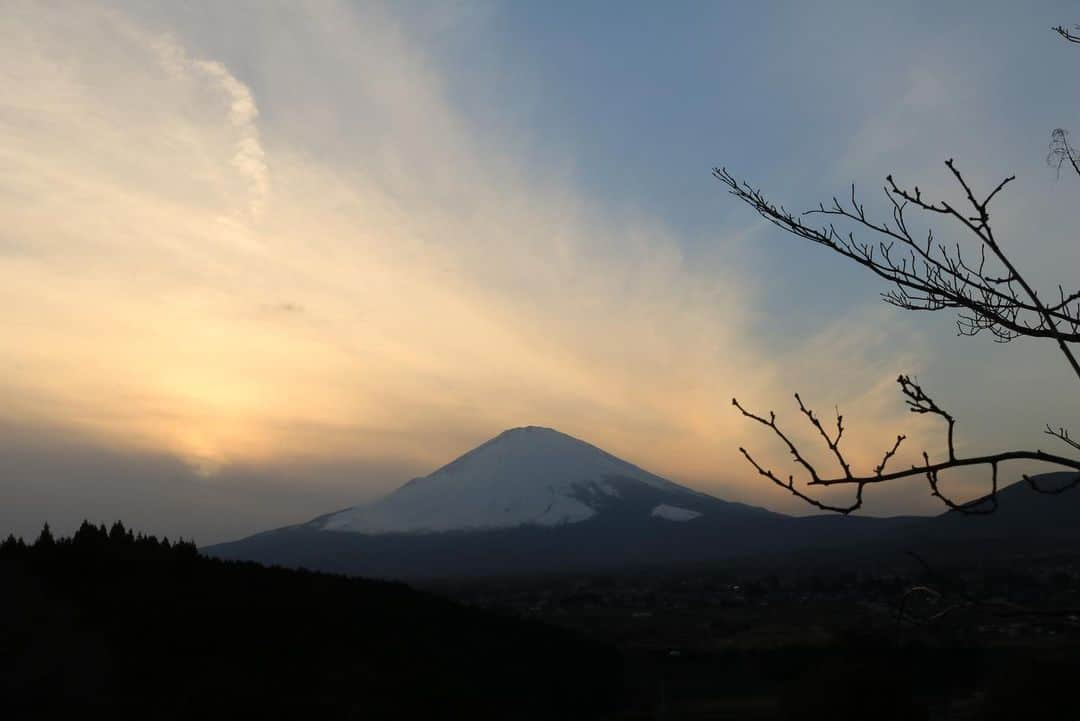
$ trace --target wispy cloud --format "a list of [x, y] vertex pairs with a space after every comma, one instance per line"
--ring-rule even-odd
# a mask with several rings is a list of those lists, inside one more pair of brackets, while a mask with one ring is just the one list
[[193, 65], [215, 81], [230, 100], [229, 120], [237, 134], [232, 161], [233, 168], [249, 180], [249, 211], [256, 220], [261, 214], [270, 186], [264, 151], [259, 141], [259, 132], [256, 123], [258, 112], [253, 96], [247, 86], [240, 82], [219, 62], [199, 60], [191, 61]]

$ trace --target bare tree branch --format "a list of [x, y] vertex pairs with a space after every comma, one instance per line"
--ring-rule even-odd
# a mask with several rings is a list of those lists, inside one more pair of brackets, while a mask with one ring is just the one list
[[1051, 28], [1056, 32], [1064, 39], [1072, 43], [1076, 43], [1080, 44], [1080, 26], [1075, 26], [1076, 34], [1061, 25]]
[[1071, 438], [1068, 430], [1064, 428], [1053, 429], [1052, 427], [1048, 425], [1045, 432], [1048, 435], [1057, 438], [1075, 449], [1080, 450], [1080, 442], [1077, 441]]
[[1060, 170], [1067, 162], [1076, 173], [1080, 176], [1080, 163], [1076, 149], [1072, 145], [1069, 140], [1069, 131], [1062, 128], [1056, 128], [1051, 133], [1051, 140], [1049, 144], [1049, 151], [1047, 157], [1047, 164], [1057, 169], [1060, 178]]
[[[834, 197], [831, 207], [822, 205], [802, 215], [824, 215], [840, 219], [885, 237], [876, 243], [858, 240], [852, 232], [842, 233], [834, 223], [819, 227], [809, 225], [793, 213], [770, 202], [761, 191], [736, 178], [724, 168], [715, 168], [713, 174], [736, 196], [777, 227], [824, 246], [861, 265], [895, 287], [882, 295], [887, 302], [902, 309], [932, 311], [958, 308], [957, 334], [972, 336], [987, 330], [1001, 343], [1020, 337], [1046, 338], [1055, 340], [1079, 380], [1080, 364], [1069, 344], [1080, 342], [1080, 290], [1068, 293], [1059, 288], [1060, 302], [1046, 304], [1000, 248], [990, 225], [990, 202], [1013, 178], [1006, 178], [980, 201], [951, 159], [945, 163], [967, 197], [971, 208], [964, 213], [946, 201], [932, 202], [924, 198], [918, 186], [910, 190], [900, 187], [889, 175], [884, 191], [892, 209], [893, 223], [873, 221], [856, 198], [854, 186], [847, 204]], [[979, 242], [979, 261], [969, 260], [958, 245], [951, 247], [935, 242], [932, 230], [923, 238], [916, 238], [909, 227], [907, 213], [909, 207], [953, 218]]]
[[[909, 587], [899, 600], [897, 612], [897, 628], [904, 620], [920, 626], [933, 626], [960, 611], [986, 611], [996, 618], [1047, 618], [1064, 625], [1075, 626], [1080, 625], [1080, 609], [1068, 607], [1044, 608], [1034, 608], [1009, 601], [979, 597], [956, 587], [950, 581], [948, 575], [935, 570], [923, 557], [913, 551], [907, 551], [907, 555], [911, 556], [922, 568], [926, 578], [925, 582]], [[909, 599], [925, 597], [932, 606], [948, 604], [941, 610], [919, 615], [909, 612]], [[953, 594], [959, 599], [951, 602], [946, 599]]]
[[[1075, 480], [1058, 488], [1048, 489], [1039, 486], [1024, 476], [1033, 489], [1041, 493], [1056, 494], [1080, 484], [1080, 459], [1038, 451], [1021, 450], [961, 458], [956, 454], [954, 436], [955, 418], [936, 403], [917, 382], [902, 374], [897, 380], [911, 413], [937, 415], [947, 423], [946, 460], [932, 461], [928, 452], [922, 452], [923, 464], [887, 473], [884, 468], [906, 438], [899, 434], [894, 444], [884, 455], [883, 460], [869, 475], [855, 475], [838, 445], [843, 432], [842, 417], [838, 412], [837, 431], [835, 438], [829, 435], [812, 410], [806, 407], [799, 395], [795, 395], [799, 409], [821, 436], [841, 467], [843, 475], [828, 477], [822, 475], [777, 423], [775, 412], [770, 411], [767, 418], [748, 411], [736, 398], [731, 403], [745, 416], [769, 428], [785, 445], [797, 464], [804, 469], [808, 477], [804, 486], [853, 486], [855, 495], [851, 503], [844, 505], [830, 504], [812, 496], [797, 485], [793, 474], [782, 480], [774, 471], [763, 466], [742, 446], [739, 450], [760, 474], [804, 501], [822, 510], [848, 514], [862, 507], [865, 486], [916, 476], [926, 476], [932, 495], [954, 510], [968, 514], [990, 514], [997, 509], [999, 485], [999, 465], [1008, 461], [1027, 460], [1050, 463], [1077, 471]], [[990, 466], [990, 492], [969, 501], [957, 502], [941, 491], [940, 472], [972, 466]], [[1048, 433], [1075, 447], [1078, 443], [1071, 439], [1066, 430], [1054, 431], [1048, 428]]]
[[[1016, 177], [1006, 177], [985, 194], [980, 194], [950, 159], [944, 163], [966, 199], [958, 205], [925, 197], [919, 187], [903, 187], [889, 175], [883, 188], [891, 213], [891, 220], [875, 220], [868, 215], [852, 184], [850, 196], [798, 215], [770, 202], [763, 192], [731, 174], [726, 168], [713, 168], [713, 175], [764, 219], [787, 232], [827, 248], [875, 274], [892, 287], [881, 295], [887, 303], [902, 309], [920, 311], [957, 310], [957, 334], [968, 337], [989, 331], [995, 341], [1005, 343], [1022, 337], [1053, 340], [1079, 382], [1080, 365], [1073, 345], [1080, 343], [1080, 289], [1069, 291], [1059, 285], [1055, 294], [1040, 294], [1015, 264], [995, 234], [991, 220], [991, 204]], [[946, 424], [944, 460], [932, 461], [929, 452], [922, 451], [922, 463], [908, 469], [885, 471], [906, 437], [901, 434], [870, 475], [855, 474], [839, 446], [844, 432], [843, 418], [837, 410], [836, 432], [833, 436], [796, 393], [799, 410], [814, 427], [840, 466], [840, 476], [823, 476], [777, 424], [774, 411], [766, 417], [750, 412], [733, 398], [733, 405], [745, 416], [769, 428], [785, 445], [798, 465], [808, 474], [804, 486], [853, 486], [855, 498], [847, 505], [828, 504], [799, 487], [791, 474], [785, 480], [758, 462], [744, 447], [739, 450], [761, 475], [819, 509], [847, 514], [862, 507], [865, 487], [911, 476], [926, 476], [931, 494], [953, 510], [964, 513], [990, 513], [997, 509], [1000, 464], [1017, 460], [1046, 462], [1078, 472], [1069, 483], [1046, 489], [1024, 475], [1032, 490], [1055, 495], [1080, 485], [1080, 458], [1047, 453], [1041, 450], [1013, 450], [967, 458], [957, 456], [955, 441], [956, 419], [933, 400], [916, 381], [903, 374], [897, 379], [911, 413], [939, 416]], [[941, 490], [941, 472], [971, 466], [990, 466], [990, 492], [967, 503], [955, 501]], [[948, 220], [977, 250], [937, 241], [932, 230], [917, 235], [909, 222], [912, 210], [929, 218]], [[1071, 144], [1066, 129], [1052, 131], [1047, 162], [1059, 170], [1067, 163], [1080, 177], [1080, 153]], [[1046, 433], [1077, 452], [1080, 445], [1064, 427], [1046, 426]], [[1075, 33], [1060, 26], [1053, 29], [1067, 41], [1080, 44], [1080, 25]], [[806, 218], [824, 216], [825, 224], [813, 225]], [[876, 241], [861, 240], [855, 231], [876, 236]]]

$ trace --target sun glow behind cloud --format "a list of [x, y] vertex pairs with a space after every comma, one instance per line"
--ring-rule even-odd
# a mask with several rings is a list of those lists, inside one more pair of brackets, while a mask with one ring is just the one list
[[[898, 369], [916, 370], [917, 343], [898, 358], [877, 326], [878, 310], [834, 318], [794, 356], [779, 356], [752, 309], [759, 291], [739, 268], [737, 242], [721, 243], [707, 262], [688, 262], [670, 231], [644, 213], [616, 215], [555, 170], [518, 165], [511, 148], [470, 131], [422, 54], [386, 17], [328, 5], [332, 20], [297, 17], [316, 59], [306, 73], [355, 77], [348, 98], [329, 96], [312, 109], [310, 132], [341, 127], [337, 155], [313, 152], [313, 137], [284, 121], [270, 130], [261, 124], [260, 97], [223, 62], [191, 51], [179, 40], [114, 11], [78, 6], [61, 12], [27, 3], [5, 13], [0, 61], [6, 90], [0, 102], [0, 207], [6, 220], [0, 243], [0, 356], [7, 370], [0, 382], [4, 421], [77, 431], [107, 446], [175, 455], [205, 477], [233, 464], [269, 464], [303, 458], [407, 460], [429, 468], [506, 427], [534, 423], [557, 426], [667, 475], [732, 483], [751, 478], [735, 449], [744, 441], [781, 463], [784, 455], [730, 409], [732, 394], [760, 407], [788, 407], [788, 389], [810, 387], [823, 412], [835, 402], [860, 410], [869, 441], [880, 441], [882, 427], [911, 429], [891, 383]], [[876, 444], [862, 451], [856, 435], [851, 450], [858, 461], [877, 463]]]

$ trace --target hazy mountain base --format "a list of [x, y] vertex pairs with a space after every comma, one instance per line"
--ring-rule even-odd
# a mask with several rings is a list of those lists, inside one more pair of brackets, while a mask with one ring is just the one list
[[702, 514], [688, 521], [671, 521], [651, 515], [653, 509], [671, 500], [671, 493], [627, 479], [609, 478], [604, 481], [618, 490], [618, 497], [596, 496], [589, 499], [597, 513], [584, 521], [554, 526], [525, 525], [508, 529], [420, 533], [366, 534], [324, 530], [321, 517], [305, 524], [269, 531], [237, 541], [203, 548], [204, 553], [217, 557], [383, 578], [416, 579], [469, 576], [526, 575], [555, 572], [657, 567], [743, 557], [748, 555], [867, 542], [911, 522], [910, 518], [881, 519], [833, 516], [795, 518], [698, 494], [678, 498], [679, 507]]
[[[988, 515], [965, 515], [952, 511], [930, 518], [905, 517], [885, 518], [828, 515], [794, 518], [702, 496], [682, 503], [703, 516], [677, 523], [648, 515], [666, 496], [660, 491], [633, 484], [621, 485], [619, 502], [598, 506], [598, 514], [584, 521], [552, 527], [528, 526], [502, 530], [376, 535], [321, 530], [321, 519], [201, 549], [212, 556], [382, 578], [419, 579], [670, 568], [715, 563], [793, 568], [908, 564], [907, 552], [916, 552], [929, 562], [962, 561], [977, 563], [1070, 550], [1080, 552], [1080, 493], [1038, 494], [1022, 481], [1000, 491], [998, 512]], [[1035, 478], [1040, 487], [1052, 488], [1070, 480], [1071, 474], [1046, 474]]]

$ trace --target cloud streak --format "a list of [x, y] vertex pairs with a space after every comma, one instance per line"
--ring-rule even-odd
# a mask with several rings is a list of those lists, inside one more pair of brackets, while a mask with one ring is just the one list
[[229, 120], [237, 134], [231, 162], [236, 171], [249, 180], [249, 211], [253, 219], [257, 219], [261, 214], [270, 186], [264, 151], [259, 140], [259, 132], [256, 123], [258, 112], [253, 96], [247, 86], [240, 82], [219, 62], [200, 60], [189, 62], [216, 82], [230, 100]]

